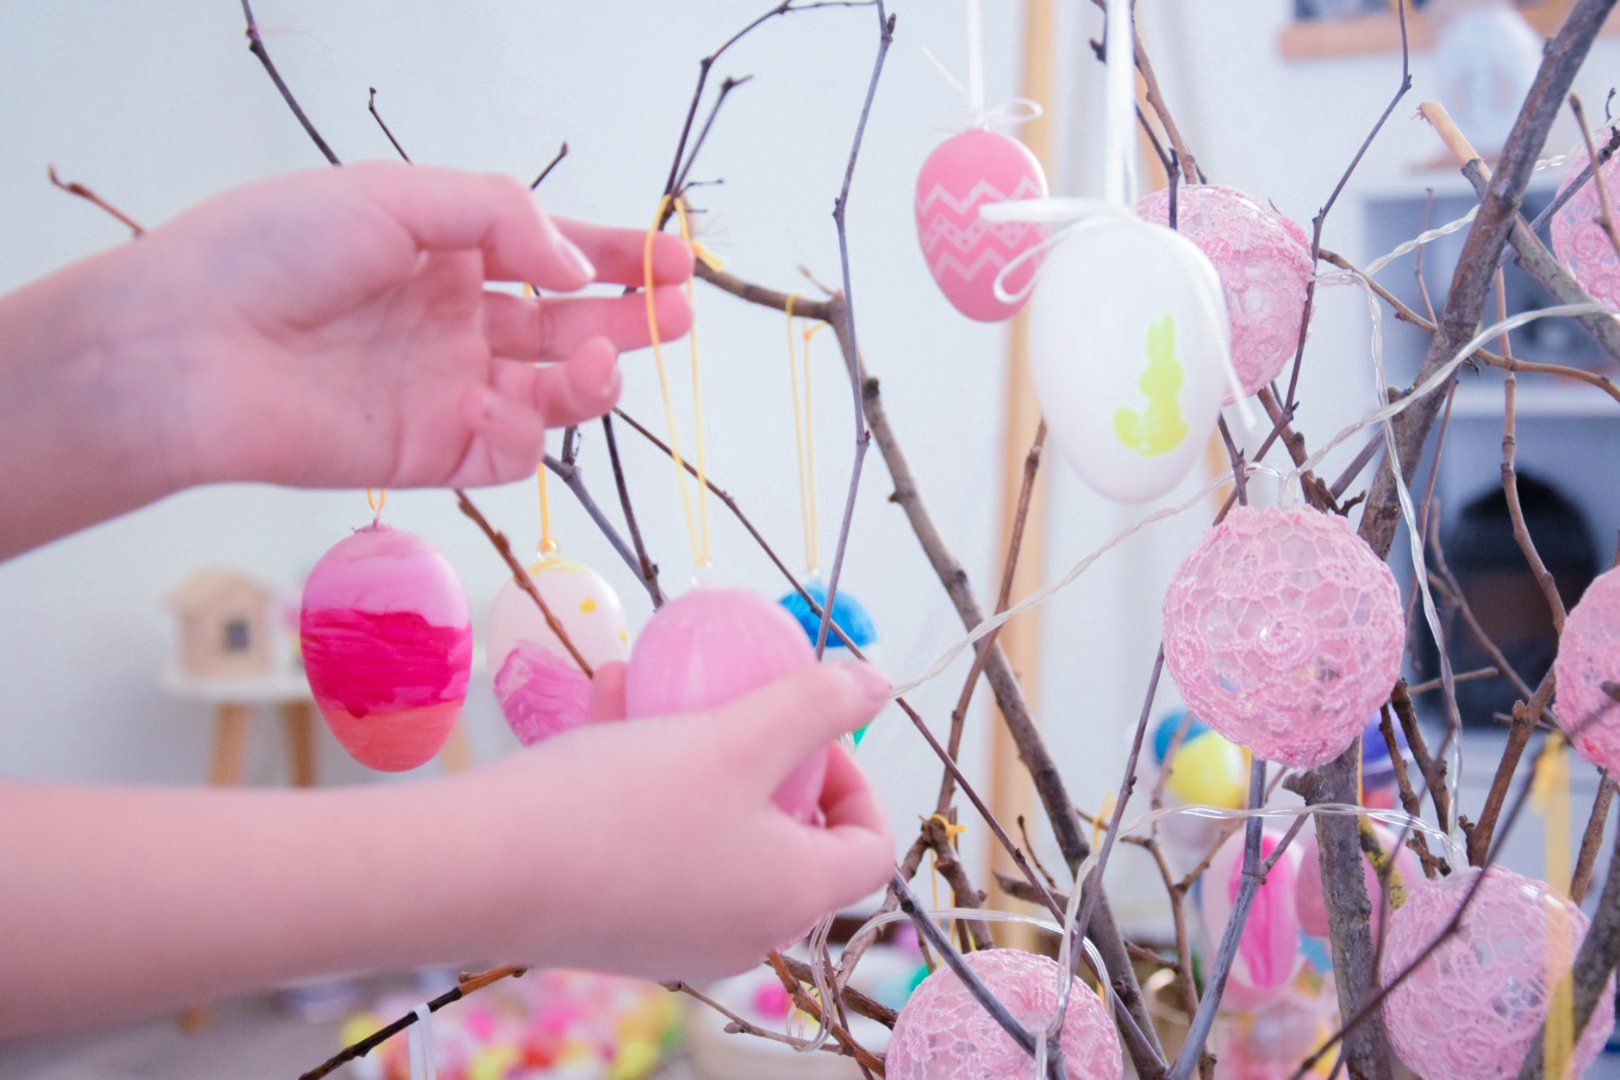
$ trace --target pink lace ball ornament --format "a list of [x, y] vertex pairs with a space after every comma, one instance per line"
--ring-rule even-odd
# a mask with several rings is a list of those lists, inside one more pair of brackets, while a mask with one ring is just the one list
[[472, 639], [467, 602], [459, 580], [447, 560], [414, 534], [377, 524], [359, 530], [330, 549], [314, 567], [304, 588], [299, 634], [306, 673], [317, 704], [339, 741], [358, 762], [380, 771], [400, 771], [416, 767], [433, 758], [448, 737], [465, 698], [471, 663]]
[[[1297, 350], [1307, 288], [1313, 272], [1308, 236], [1297, 223], [1238, 191], [1217, 185], [1181, 185], [1177, 197], [1177, 228], [1202, 250], [1216, 268], [1225, 295], [1231, 326], [1231, 358], [1245, 393], [1251, 395], [1276, 378]], [[1169, 224], [1169, 194], [1166, 188], [1143, 197], [1137, 204], [1137, 215], [1158, 225]]]
[[[625, 700], [629, 717], [660, 716], [718, 707], [816, 662], [815, 652], [797, 621], [779, 605], [746, 590], [697, 588], [663, 605], [636, 639], [626, 673]], [[826, 766], [825, 753], [819, 753], [791, 773], [773, 795], [778, 807], [803, 822], [817, 819]]]
[[1606, 684], [1620, 694], [1620, 569], [1612, 569], [1595, 578], [1567, 617], [1554, 667], [1558, 719], [1583, 757], [1613, 772], [1620, 763], [1620, 701], [1605, 688]]
[[[1620, 305], [1620, 261], [1607, 234], [1597, 220], [1602, 210], [1596, 183], [1603, 182], [1612, 205], [1620, 206], [1620, 162], [1612, 158], [1600, 169], [1600, 176], [1589, 180], [1552, 218], [1550, 229], [1552, 242], [1559, 259], [1568, 266], [1579, 283], [1596, 299], [1612, 307]], [[1583, 149], [1569, 164], [1569, 173], [1558, 191], [1560, 196], [1588, 165], [1590, 159]], [[1606, 131], [1594, 139], [1601, 148], [1610, 132]]]
[[1305, 509], [1237, 507], [1208, 534], [1175, 574], [1164, 603], [1165, 662], [1193, 712], [1212, 727], [1259, 756], [1298, 768], [1314, 767], [1341, 754], [1362, 731], [1367, 718], [1385, 702], [1399, 672], [1404, 645], [1404, 623], [1395, 577], [1340, 517]]
[[[1549, 973], [1559, 980], [1568, 973], [1590, 921], [1577, 907], [1543, 883], [1493, 865], [1464, 915], [1458, 932], [1444, 942], [1386, 998], [1382, 1009], [1393, 1047], [1404, 1063], [1427, 1080], [1490, 1080], [1515, 1077], [1548, 1013]], [[1482, 870], [1467, 869], [1435, 882], [1415, 884], [1406, 903], [1391, 916], [1379, 974], [1387, 984], [1443, 932]], [[1576, 1041], [1572, 1075], [1584, 1075], [1614, 1027], [1614, 980], [1611, 976], [1586, 1030]]]
[[[1039, 161], [1022, 143], [1000, 132], [977, 128], [956, 134], [936, 148], [923, 165], [916, 188], [915, 215], [920, 244], [930, 273], [951, 304], [962, 314], [979, 322], [1009, 319], [1023, 304], [1007, 304], [996, 298], [992, 285], [999, 271], [1013, 259], [1044, 239], [1045, 227], [1033, 222], [988, 222], [981, 219], [980, 209], [990, 203], [1046, 197], [1048, 187]], [[1004, 283], [1009, 296], [1025, 289], [1041, 261], [1033, 257]]]
[[[888, 1080], [998, 1080], [1033, 1076], [1032, 1060], [993, 1019], [948, 967], [941, 966], [916, 989], [899, 1014], [885, 1058]], [[992, 949], [965, 954], [966, 963], [1015, 1018], [1034, 1031], [1041, 1031], [1056, 1013], [1062, 972], [1052, 959], [1014, 949]], [[1075, 1080], [1121, 1080], [1124, 1071], [1121, 1049], [1112, 1021], [1095, 993], [1076, 978], [1073, 982], [1061, 1040], [1067, 1074]]]
[[[495, 675], [496, 697], [510, 727], [525, 746], [588, 722], [591, 684], [547, 622], [533, 598], [514, 581], [508, 579], [491, 606], [487, 650]], [[628, 624], [620, 600], [607, 582], [583, 564], [551, 554], [527, 568], [528, 576], [592, 671], [608, 663], [626, 660], [630, 653]]]

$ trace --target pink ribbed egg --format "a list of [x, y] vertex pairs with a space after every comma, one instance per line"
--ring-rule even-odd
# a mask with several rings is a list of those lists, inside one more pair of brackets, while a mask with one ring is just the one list
[[[1493, 865], [1464, 914], [1458, 932], [1445, 940], [1384, 1001], [1383, 1012], [1393, 1048], [1407, 1066], [1428, 1080], [1506, 1080], [1516, 1076], [1549, 1010], [1549, 976], [1560, 980], [1569, 972], [1590, 920], [1568, 900], [1543, 883]], [[1379, 975], [1386, 986], [1444, 932], [1482, 870], [1466, 869], [1434, 882], [1421, 881], [1412, 887], [1407, 902], [1391, 915]], [[1614, 980], [1612, 974], [1584, 1033], [1575, 1042], [1572, 1076], [1584, 1075], [1614, 1027]]]
[[[976, 128], [956, 134], [936, 148], [923, 165], [916, 187], [915, 214], [919, 239], [928, 269], [947, 299], [965, 316], [980, 321], [1000, 321], [1011, 317], [1023, 304], [1007, 304], [996, 298], [992, 284], [1006, 263], [1045, 239], [1045, 227], [1035, 222], [988, 222], [981, 219], [979, 210], [992, 203], [1045, 197], [1048, 187], [1039, 161], [1022, 143], [998, 131]], [[1032, 258], [1004, 283], [1008, 294], [1021, 293], [1032, 279], [1040, 259]]]
[[1595, 578], [1567, 617], [1554, 667], [1558, 721], [1571, 736], [1573, 745], [1585, 758], [1613, 772], [1620, 764], [1620, 700], [1610, 694], [1620, 695], [1620, 569], [1612, 569]]
[[[747, 590], [697, 588], [663, 605], [635, 640], [626, 674], [625, 698], [628, 717], [660, 716], [719, 707], [816, 662], [815, 653], [798, 623], [783, 607]], [[826, 770], [825, 752], [819, 752], [787, 776], [773, 798], [784, 811], [805, 822], [816, 819]]]
[[1167, 664], [1190, 709], [1205, 723], [1261, 757], [1299, 768], [1315, 767], [1343, 753], [1387, 698], [1399, 673], [1404, 644], [1404, 620], [1394, 576], [1341, 517], [1305, 509], [1239, 507], [1209, 532], [1176, 573], [1164, 602], [1164, 645]]
[[[1329, 936], [1329, 919], [1321, 873], [1320, 850], [1315, 828], [1310, 828], [1295, 842], [1299, 852], [1299, 870], [1296, 900], [1300, 926], [1305, 933], [1314, 937], [1325, 938]], [[1399, 875], [1398, 888], [1393, 894], [1392, 905], [1404, 899], [1405, 891], [1424, 878], [1416, 854], [1403, 844], [1396, 853], [1397, 832], [1380, 825], [1372, 825], [1384, 853], [1395, 855], [1394, 873]], [[1364, 884], [1372, 906], [1372, 927], [1375, 937], [1382, 922], [1383, 899], [1380, 878], [1365, 850], [1362, 855]]]
[[304, 589], [300, 626], [303, 661], [316, 702], [341, 744], [362, 764], [382, 771], [399, 771], [419, 766], [432, 758], [447, 739], [465, 698], [471, 662], [472, 638], [467, 601], [456, 573], [444, 557], [412, 533], [376, 524], [359, 530], [330, 549], [311, 571]]
[[[1560, 260], [1568, 266], [1576, 279], [1596, 299], [1612, 307], [1620, 306], [1620, 260], [1607, 233], [1598, 221], [1602, 209], [1596, 183], [1605, 185], [1611, 206], [1620, 206], [1620, 163], [1612, 158], [1600, 169], [1600, 176], [1589, 180], [1552, 218], [1550, 229], [1553, 246]], [[1560, 196], [1585, 169], [1590, 159], [1583, 149], [1569, 164], [1569, 172], [1559, 189]], [[1610, 133], [1606, 131], [1596, 141], [1601, 148]]]
[[[1238, 191], [1217, 185], [1180, 185], [1177, 195], [1177, 229], [1201, 249], [1215, 267], [1224, 291], [1231, 328], [1231, 359], [1246, 394], [1253, 394], [1276, 378], [1297, 350], [1307, 289], [1313, 273], [1308, 236], [1296, 222]], [[1168, 188], [1144, 196], [1137, 204], [1137, 215], [1156, 224], [1168, 225], [1169, 210]]]
[[[1299, 879], [1300, 852], [1297, 844], [1286, 848], [1254, 896], [1239, 942], [1221, 1004], [1226, 1010], [1251, 1009], [1277, 996], [1292, 982], [1304, 963], [1299, 937], [1300, 923], [1296, 898]], [[1208, 949], [1206, 956], [1213, 957], [1230, 920], [1242, 886], [1246, 830], [1240, 827], [1222, 843], [1199, 882], [1198, 910]], [[1282, 830], [1268, 828], [1262, 831], [1261, 859], [1271, 858], [1281, 841]]]
[[[1032, 1061], [971, 994], [950, 968], [942, 965], [918, 986], [898, 1015], [885, 1059], [886, 1076], [891, 1080], [1021, 1080], [1034, 1075]], [[1014, 949], [991, 949], [964, 954], [965, 962], [1010, 1013], [1030, 1030], [1040, 1033], [1056, 1013], [1062, 976], [1059, 965], [1050, 958]], [[1077, 1080], [1120, 1080], [1124, 1073], [1121, 1049], [1113, 1023], [1095, 992], [1075, 977], [1061, 1037], [1065, 1068]]]

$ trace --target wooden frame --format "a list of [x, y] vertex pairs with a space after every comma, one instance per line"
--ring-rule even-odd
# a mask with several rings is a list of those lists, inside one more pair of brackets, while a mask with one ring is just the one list
[[[1293, 21], [1279, 36], [1280, 55], [1289, 60], [1303, 60], [1394, 52], [1400, 50], [1400, 31], [1398, 16], [1392, 12], [1346, 18]], [[1520, 11], [1537, 33], [1550, 37], [1563, 23], [1574, 0], [1551, 0]], [[1432, 48], [1435, 42], [1434, 27], [1422, 11], [1408, 11], [1408, 29], [1411, 48], [1416, 51]], [[1602, 37], [1620, 34], [1620, 21], [1611, 18], [1601, 32]]]

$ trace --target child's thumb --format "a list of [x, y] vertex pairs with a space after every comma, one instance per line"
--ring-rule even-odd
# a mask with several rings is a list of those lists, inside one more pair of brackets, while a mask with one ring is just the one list
[[815, 751], [870, 721], [889, 699], [890, 683], [877, 669], [867, 663], [843, 662], [812, 665], [723, 707], [725, 728], [739, 733], [734, 742], [746, 754], [752, 766], [774, 782]]
[[591, 722], [616, 721], [626, 718], [625, 692], [627, 665], [622, 662], [611, 662], [595, 669], [591, 687], [591, 698], [588, 715]]

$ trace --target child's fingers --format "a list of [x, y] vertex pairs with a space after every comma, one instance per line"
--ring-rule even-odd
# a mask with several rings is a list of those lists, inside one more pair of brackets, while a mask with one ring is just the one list
[[870, 786], [859, 767], [845, 747], [838, 743], [832, 743], [827, 750], [827, 771], [823, 786], [820, 805], [828, 828], [847, 826], [886, 832], [886, 821]]
[[778, 681], [723, 708], [717, 718], [723, 730], [736, 733], [727, 742], [744, 760], [750, 773], [772, 790], [794, 767], [838, 737], [867, 723], [886, 702], [890, 685], [881, 673], [866, 663], [817, 664]]
[[[611, 227], [557, 217], [556, 224], [560, 231], [582, 250], [595, 266], [597, 281], [639, 286], [645, 283], [644, 257], [647, 232], [643, 230]], [[653, 276], [655, 284], [679, 284], [691, 278], [694, 258], [691, 248], [681, 237], [672, 233], [658, 233], [653, 246]]]
[[555, 428], [581, 423], [598, 417], [609, 411], [618, 400], [621, 384], [617, 363], [617, 352], [610, 339], [595, 336], [584, 343], [564, 363], [536, 369], [518, 365], [504, 365], [534, 372], [532, 395], [533, 406], [544, 416], [546, 427]]
[[612, 662], [596, 668], [592, 681], [592, 693], [588, 715], [591, 722], [618, 721], [626, 717], [625, 692], [627, 664], [620, 662]]
[[[482, 303], [484, 333], [491, 352], [498, 356], [526, 360], [558, 360], [570, 355], [591, 337], [607, 337], [621, 351], [647, 347], [651, 339], [645, 293], [640, 292], [614, 297], [527, 298], [506, 293], [487, 292]], [[660, 340], [670, 341], [685, 335], [691, 324], [691, 305], [681, 289], [664, 285], [653, 290]]]
[[799, 825], [798, 861], [809, 868], [814, 880], [821, 882], [823, 910], [836, 910], [872, 892], [886, 880], [894, 865], [893, 845], [884, 817], [867, 782], [843, 747], [834, 745], [828, 748], [828, 775], [823, 791], [822, 808], [827, 820], [824, 829]]
[[346, 167], [342, 174], [361, 186], [372, 202], [396, 220], [424, 250], [481, 250], [486, 280], [530, 282], [543, 289], [574, 292], [594, 279], [597, 272], [591, 261], [538, 207], [529, 191], [518, 180], [498, 174], [472, 174], [449, 169], [370, 161]]

